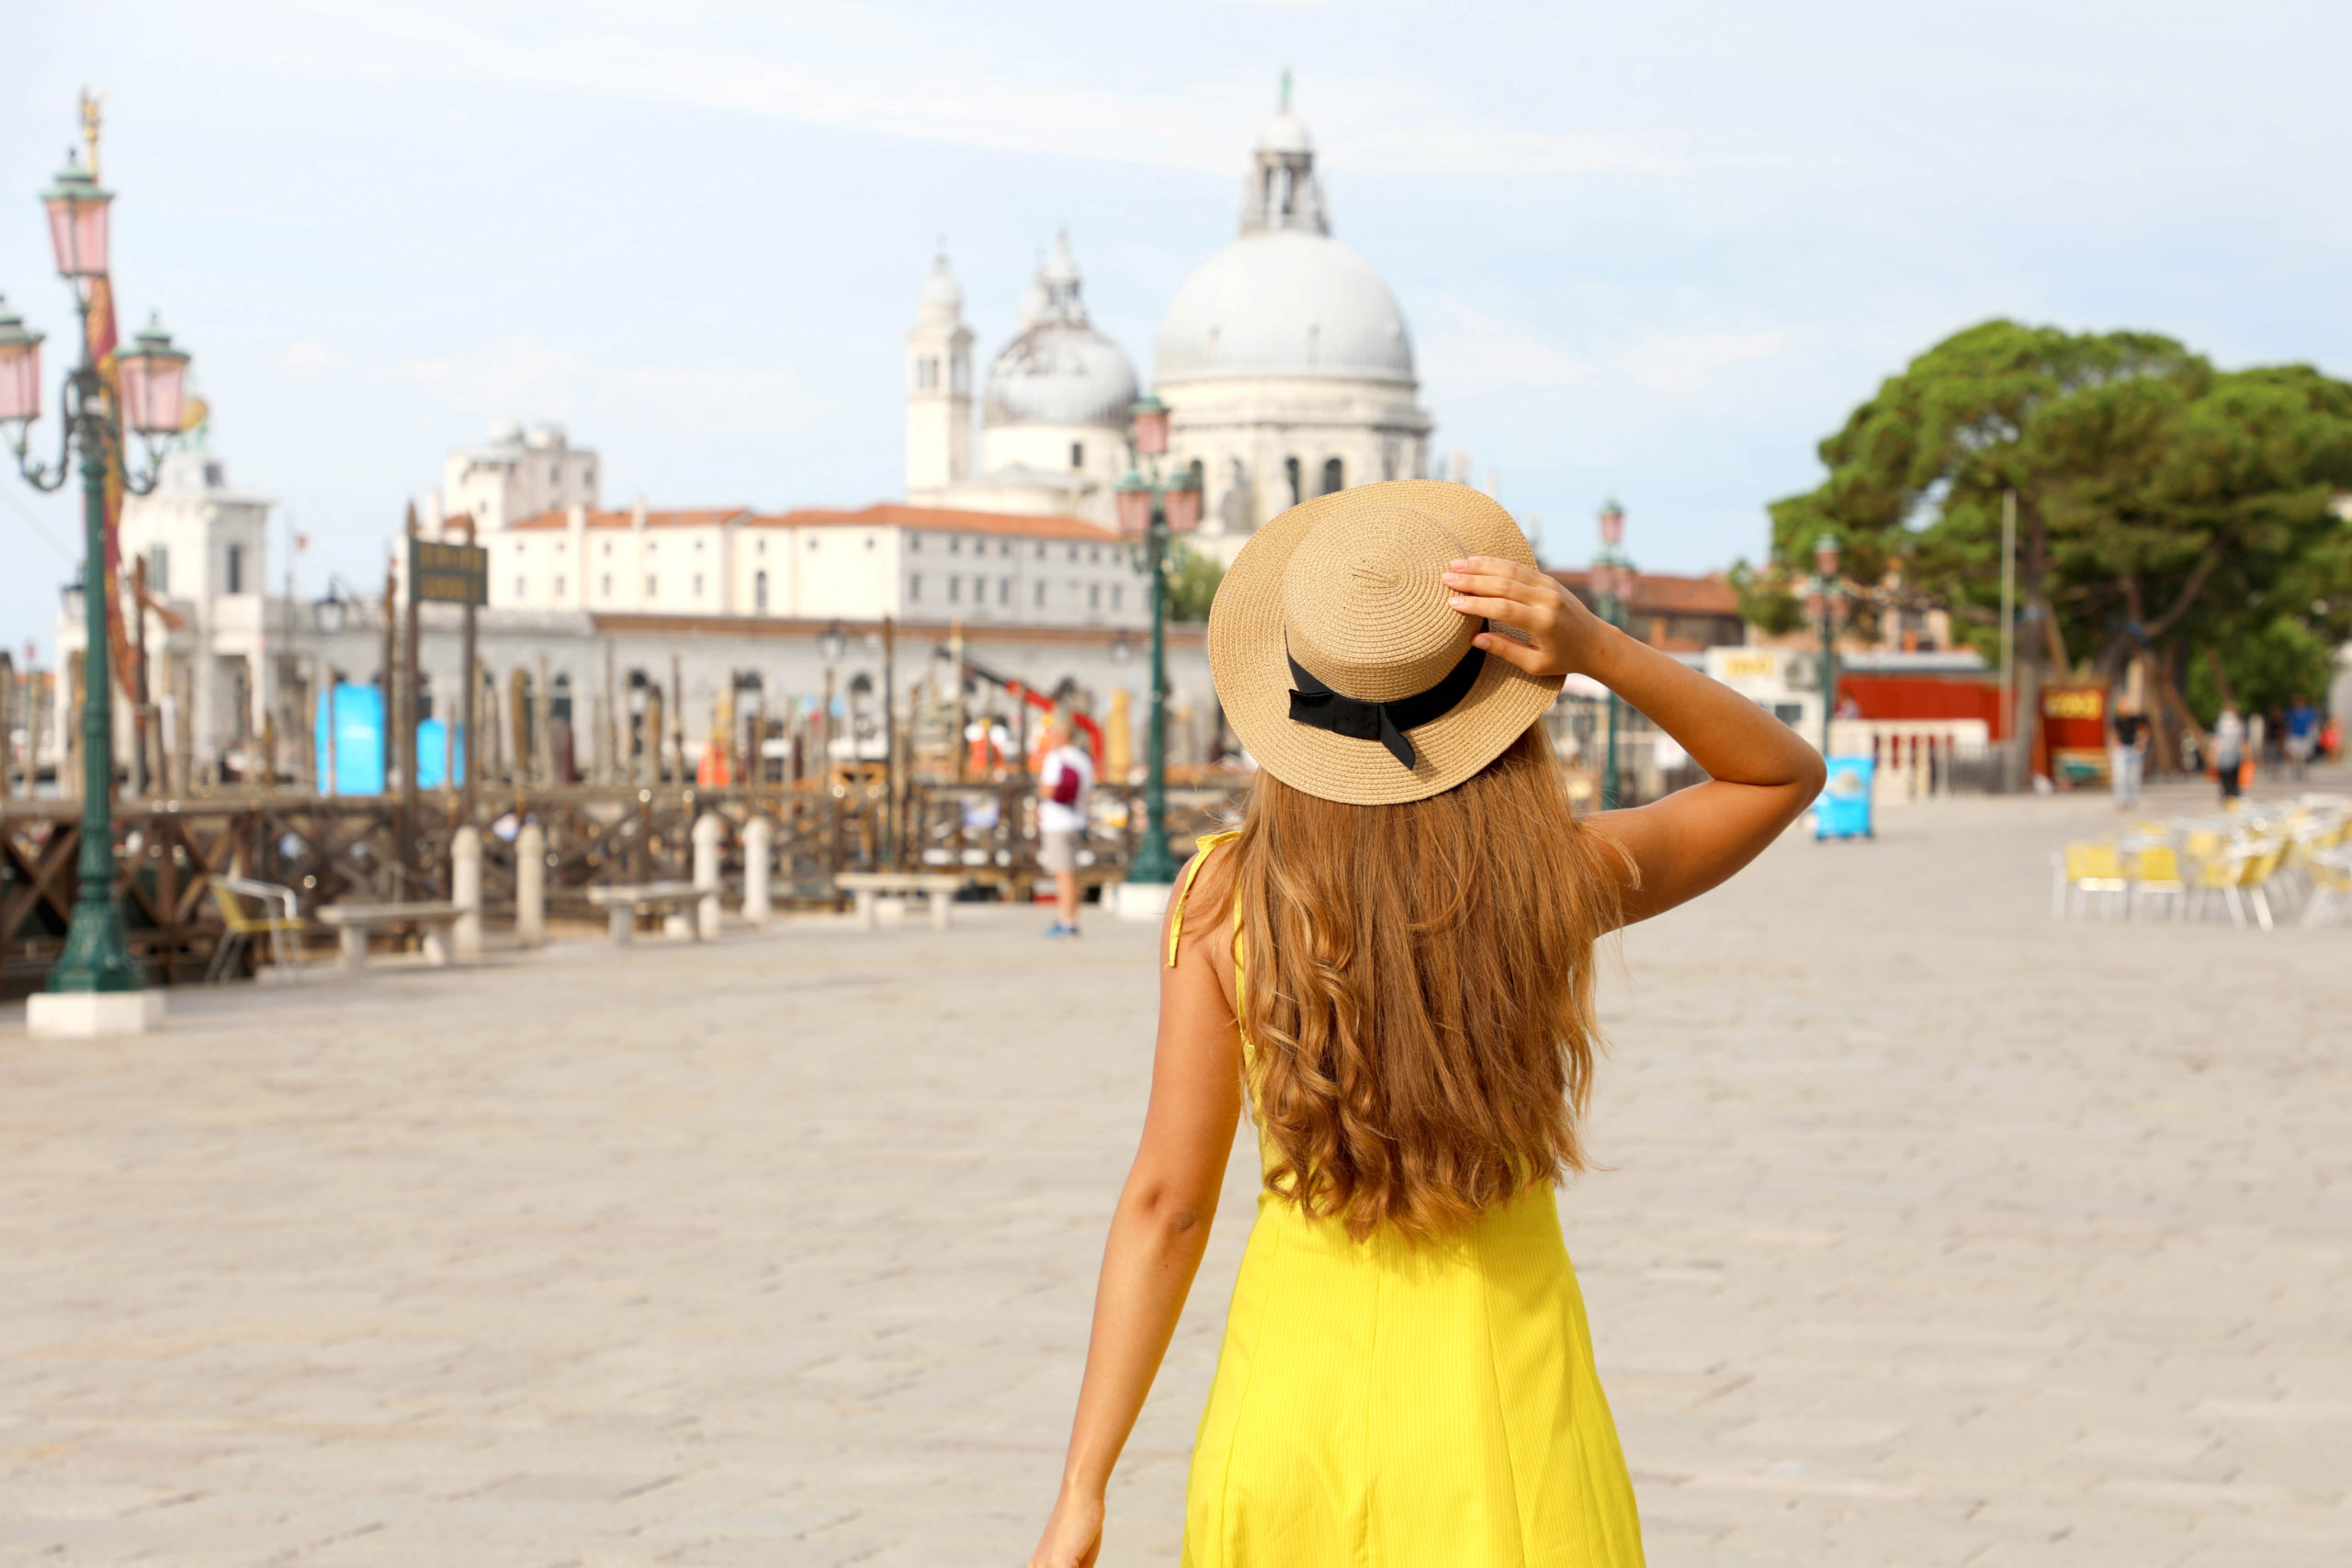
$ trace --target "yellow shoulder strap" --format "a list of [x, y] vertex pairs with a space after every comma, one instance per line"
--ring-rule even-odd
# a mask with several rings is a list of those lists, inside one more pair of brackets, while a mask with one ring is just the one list
[[1195, 852], [1186, 866], [1177, 887], [1170, 922], [1167, 966], [1173, 967], [1177, 961], [1178, 945], [1181, 938], [1185, 902], [1200, 870], [1215, 849], [1238, 837], [1240, 830], [1235, 829], [1202, 837], [1197, 840]]

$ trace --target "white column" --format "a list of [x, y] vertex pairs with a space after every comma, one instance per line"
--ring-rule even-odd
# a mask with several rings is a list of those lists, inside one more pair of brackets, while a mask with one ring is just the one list
[[722, 820], [714, 813], [706, 813], [697, 819], [692, 829], [694, 886], [702, 892], [696, 902], [696, 935], [703, 940], [715, 940], [720, 933], [721, 913], [719, 891], [719, 845], [724, 829]]
[[454, 924], [455, 957], [461, 962], [479, 961], [482, 949], [481, 889], [481, 846], [479, 829], [469, 824], [456, 829], [452, 841], [451, 900], [465, 911]]
[[545, 830], [535, 821], [522, 826], [516, 839], [516, 882], [515, 929], [519, 943], [527, 950], [544, 946], [546, 940], [545, 897]]
[[745, 919], [757, 929], [764, 929], [771, 919], [770, 863], [773, 848], [774, 825], [763, 816], [755, 816], [745, 829], [745, 889], [742, 910]]

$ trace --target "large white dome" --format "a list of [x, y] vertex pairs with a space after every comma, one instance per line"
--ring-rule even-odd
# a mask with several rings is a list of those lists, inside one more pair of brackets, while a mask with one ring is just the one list
[[1411, 383], [1415, 379], [1411, 348], [1400, 309], [1371, 264], [1339, 242], [1306, 227], [1252, 231], [1208, 258], [1182, 286], [1162, 322], [1157, 344], [1157, 381], [1161, 384], [1250, 376], [1317, 376]]

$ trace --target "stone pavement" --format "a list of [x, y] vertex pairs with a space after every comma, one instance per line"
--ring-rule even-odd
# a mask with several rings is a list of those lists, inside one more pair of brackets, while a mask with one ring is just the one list
[[[0, 1563], [1010, 1565], [1024, 1560], [1057, 1477], [1104, 1219], [1133, 1143], [1148, 1063], [1153, 980], [1150, 932], [1097, 920], [1079, 945], [1042, 942], [1043, 915], [992, 909], [953, 932], [805, 923], [704, 947], [571, 945], [475, 969], [176, 995], [168, 1033], [93, 1045], [28, 1041], [17, 1009], [0, 1015]], [[2095, 801], [1968, 800], [1886, 813], [1875, 844], [1782, 843], [1731, 887], [1629, 936], [1603, 998], [1613, 1043], [1599, 1090], [1595, 1145], [1610, 1164], [1561, 1200], [1657, 1564], [2336, 1564], [2352, 1563], [2352, 931], [2053, 923], [2047, 912], [2050, 845], [2111, 820]], [[1110, 1568], [1175, 1562], [1183, 1468], [1252, 1194], [1238, 1169], [1193, 1303], [1114, 1492]]]

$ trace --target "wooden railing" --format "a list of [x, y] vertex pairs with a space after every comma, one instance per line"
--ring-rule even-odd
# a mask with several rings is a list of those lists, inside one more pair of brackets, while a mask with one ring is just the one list
[[[495, 930], [513, 919], [515, 830], [535, 820], [547, 836], [548, 914], [591, 918], [586, 889], [596, 884], [684, 879], [692, 874], [692, 828], [705, 815], [720, 821], [723, 882], [741, 885], [745, 826], [758, 814], [774, 824], [773, 886], [778, 903], [831, 906], [834, 874], [899, 865], [965, 870], [977, 882], [1021, 897], [1038, 875], [1031, 785], [1015, 780], [984, 784], [917, 782], [905, 789], [896, 826], [878, 785], [808, 781], [796, 786], [708, 788], [677, 784], [485, 792], [481, 804], [485, 923]], [[114, 814], [119, 886], [132, 949], [159, 983], [200, 978], [223, 931], [209, 884], [214, 874], [248, 877], [293, 888], [303, 914], [334, 902], [448, 898], [450, 843], [461, 818], [454, 796], [426, 795], [404, 845], [393, 797], [324, 797], [277, 793], [179, 800], [121, 800]], [[81, 816], [74, 801], [0, 801], [0, 995], [30, 991], [59, 955], [74, 898]], [[1234, 818], [1242, 784], [1224, 774], [1170, 790], [1170, 829], [1181, 856], [1195, 835]], [[1140, 791], [1108, 785], [1098, 792], [1116, 829], [1090, 845], [1099, 862], [1126, 863], [1141, 820]]]

